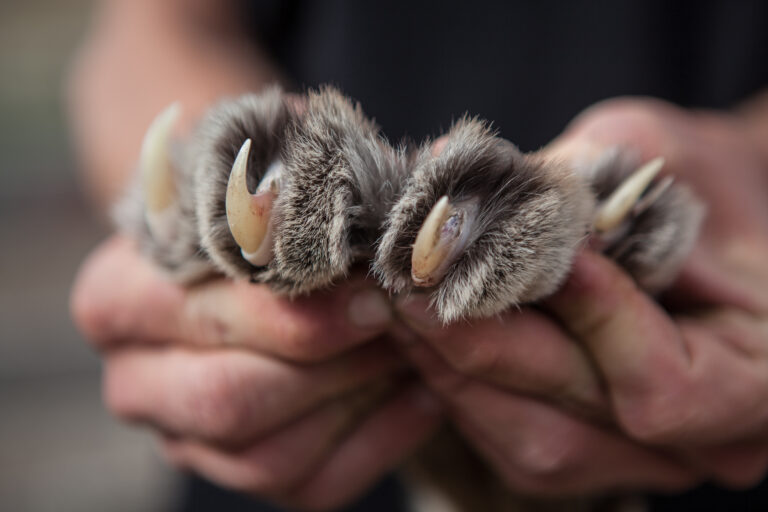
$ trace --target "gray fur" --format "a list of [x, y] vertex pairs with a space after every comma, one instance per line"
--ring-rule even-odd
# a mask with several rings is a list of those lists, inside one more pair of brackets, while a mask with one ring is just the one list
[[302, 293], [326, 286], [346, 274], [352, 262], [370, 255], [388, 210], [395, 201], [406, 175], [405, 157], [402, 151], [394, 149], [383, 139], [374, 123], [365, 117], [359, 105], [354, 105], [337, 91], [328, 86], [316, 92], [309, 92], [305, 111], [300, 121], [293, 124], [287, 132], [284, 155], [285, 177], [275, 208], [275, 266], [280, 276], [290, 277], [291, 287], [286, 290], [290, 294]]
[[297, 115], [285, 102], [282, 91], [276, 86], [260, 94], [249, 94], [234, 100], [223, 101], [211, 109], [201, 122], [191, 142], [191, 153], [195, 155], [196, 205], [201, 243], [216, 266], [231, 277], [281, 285], [283, 281], [272, 266], [255, 267], [243, 258], [240, 250], [231, 233], [227, 222], [225, 202], [227, 186], [232, 165], [244, 141], [249, 138], [253, 141], [248, 162], [247, 181], [249, 190], [253, 192], [271, 163], [281, 156], [287, 127]]
[[[705, 213], [704, 206], [688, 187], [682, 184], [673, 184], [647, 209], [635, 217], [628, 220], [622, 228], [622, 236], [606, 247], [603, 251], [626, 270], [635, 280], [641, 288], [651, 293], [658, 293], [671, 284], [696, 241]], [[637, 154], [630, 149], [614, 148], [606, 153], [588, 173], [593, 191], [598, 200], [605, 199], [619, 184], [627, 176], [642, 164]]]
[[[403, 152], [388, 145], [373, 122], [367, 119], [360, 109], [334, 89], [327, 87], [317, 92], [309, 92], [301, 108], [290, 108], [279, 89], [274, 88], [264, 93], [221, 103], [203, 120], [193, 142], [197, 155], [197, 209], [202, 243], [216, 265], [230, 276], [270, 284], [276, 291], [293, 296], [330, 285], [334, 280], [345, 275], [353, 261], [370, 253], [385, 215], [395, 198], [406, 171]], [[279, 193], [273, 208], [274, 260], [265, 267], [254, 267], [243, 258], [227, 224], [225, 204], [226, 189], [232, 164], [241, 145], [248, 138], [252, 139], [247, 178], [249, 189], [253, 191], [271, 163], [279, 157], [284, 165]]]
[[[406, 157], [404, 149], [391, 147], [361, 109], [330, 86], [308, 93], [300, 107], [290, 105], [278, 87], [218, 104], [203, 120], [189, 143], [174, 153], [179, 196], [174, 235], [170, 240], [155, 240], [148, 231], [138, 185], [118, 207], [119, 225], [138, 239], [145, 251], [175, 279], [187, 283], [205, 276], [215, 268], [232, 277], [270, 284], [275, 291], [293, 296], [330, 285], [345, 275], [353, 262], [373, 258], [372, 269], [384, 287], [398, 294], [412, 290], [411, 253], [414, 240], [431, 207], [445, 194], [454, 204], [475, 199], [479, 205], [465, 249], [430, 293], [442, 321], [491, 316], [510, 307], [538, 300], [554, 292], [570, 270], [573, 254], [590, 229], [595, 202], [605, 198], [638, 163], [629, 151], [614, 150], [580, 175], [538, 153], [522, 155], [513, 144], [496, 136], [486, 123], [465, 117], [452, 127], [441, 155], [432, 156], [428, 142]], [[626, 224], [623, 236], [606, 247], [606, 253], [625, 267], [646, 290], [657, 291], [670, 283], [696, 239], [704, 208], [684, 186], [673, 185], [651, 207]], [[225, 200], [228, 179], [237, 151], [248, 137], [253, 140], [246, 179], [252, 192], [271, 163], [280, 158], [284, 165], [280, 191], [273, 209], [275, 259], [266, 267], [254, 267], [243, 258], [226, 221]]]
[[546, 163], [535, 156], [521, 154], [513, 144], [495, 136], [485, 123], [465, 118], [454, 125], [448, 134], [448, 141], [440, 155], [433, 157], [425, 147], [415, 159], [414, 169], [400, 199], [390, 212], [373, 268], [385, 287], [398, 293], [411, 289], [411, 247], [421, 226], [433, 205], [445, 194], [453, 204], [476, 197], [480, 207], [464, 252], [449, 269], [443, 280], [431, 293], [438, 317], [447, 323], [461, 318], [490, 316], [520, 303], [534, 301], [553, 292], [569, 271], [573, 253], [588, 231], [592, 213], [592, 198], [583, 182], [556, 164]]

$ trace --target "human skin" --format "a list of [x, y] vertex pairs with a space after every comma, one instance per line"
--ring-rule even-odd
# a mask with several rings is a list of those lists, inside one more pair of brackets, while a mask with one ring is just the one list
[[[358, 276], [328, 292], [289, 303], [260, 286], [217, 280], [187, 291], [167, 282], [139, 255], [130, 241], [114, 237], [95, 250], [84, 263], [73, 290], [72, 307], [77, 324], [103, 356], [105, 368], [104, 400], [118, 416], [150, 426], [162, 436], [168, 458], [223, 485], [296, 506], [327, 509], [349, 501], [413, 451], [442, 420], [442, 407], [513, 488], [529, 492], [574, 493], [620, 487], [679, 489], [709, 476], [733, 485], [748, 485], [764, 473], [768, 452], [762, 433], [765, 368], [766, 262], [765, 161], [758, 144], [763, 117], [755, 107], [740, 116], [686, 112], [650, 99], [606, 103], [587, 112], [549, 150], [568, 156], [595, 145], [631, 144], [647, 156], [666, 155], [669, 170], [691, 184], [710, 206], [704, 236], [668, 299], [677, 309], [665, 312], [607, 260], [586, 251], [579, 256], [565, 288], [541, 308], [511, 312], [497, 319], [439, 329], [418, 300], [390, 302], [373, 284]], [[279, 75], [233, 28], [232, 22], [202, 0], [175, 12], [169, 3], [106, 1], [95, 30], [81, 54], [71, 81], [72, 115], [87, 171], [86, 182], [99, 204], [108, 205], [131, 172], [145, 126], [163, 106], [179, 98], [185, 106], [187, 126], [215, 98], [255, 89]], [[430, 388], [402, 376], [405, 365], [416, 368]], [[200, 47], [200, 30], [217, 44]], [[694, 315], [681, 308], [705, 305]]]

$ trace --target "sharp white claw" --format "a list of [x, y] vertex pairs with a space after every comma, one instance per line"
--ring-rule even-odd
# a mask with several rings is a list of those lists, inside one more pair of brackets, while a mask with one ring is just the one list
[[675, 180], [673, 176], [666, 176], [647, 191], [647, 193], [639, 199], [633, 208], [632, 213], [633, 216], [637, 216], [644, 212], [651, 206], [671, 187]]
[[599, 232], [604, 233], [619, 227], [631, 212], [644, 192], [663, 167], [665, 161], [661, 156], [646, 163], [634, 172], [620, 184], [617, 188], [600, 206], [594, 221], [594, 228]]
[[247, 185], [247, 170], [251, 144], [249, 139], [243, 143], [233, 164], [227, 187], [226, 198], [226, 212], [229, 228], [245, 259], [255, 266], [263, 266], [268, 264], [273, 256], [272, 221], [272, 207], [279, 191], [279, 175], [283, 166], [278, 162], [273, 163], [259, 185], [255, 194], [249, 193]]
[[173, 220], [171, 208], [175, 206], [177, 196], [173, 165], [171, 161], [169, 147], [173, 129], [181, 112], [179, 103], [174, 103], [161, 112], [153, 121], [146, 132], [142, 145], [139, 164], [141, 177], [143, 195], [146, 207], [146, 217], [149, 228], [154, 236], [167, 237], [172, 236]]
[[467, 213], [462, 209], [456, 208], [449, 201], [448, 196], [443, 196], [433, 207], [419, 230], [412, 249], [411, 273], [413, 282], [417, 286], [432, 286], [438, 283], [445, 274], [466, 241], [467, 231], [465, 224]]

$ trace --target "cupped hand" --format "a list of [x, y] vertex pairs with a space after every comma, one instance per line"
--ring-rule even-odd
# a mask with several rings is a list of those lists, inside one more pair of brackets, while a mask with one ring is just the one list
[[274, 296], [266, 287], [217, 279], [185, 290], [165, 280], [136, 251], [132, 242], [115, 236], [95, 251], [81, 268], [72, 296], [73, 315], [78, 325], [103, 356], [105, 372], [104, 394], [107, 404], [119, 417], [149, 425], [162, 434], [168, 458], [225, 486], [267, 497], [277, 502], [315, 509], [326, 509], [348, 502], [396, 465], [430, 433], [440, 420], [440, 406], [423, 386], [403, 377], [403, 362], [382, 336], [391, 319], [391, 308], [385, 296], [363, 278], [353, 278], [333, 290], [293, 301]]
[[525, 308], [486, 320], [443, 327], [435, 321], [425, 299], [417, 296], [399, 299], [396, 307], [407, 328], [396, 329], [401, 349], [447, 406], [467, 439], [483, 454], [509, 486], [522, 491], [564, 494], [624, 488], [677, 490], [709, 478], [734, 487], [750, 485], [762, 478], [768, 466], [768, 339], [768, 166], [759, 156], [736, 117], [708, 112], [687, 112], [655, 100], [613, 100], [587, 110], [548, 150], [569, 157], [621, 144], [636, 149], [645, 159], [665, 155], [667, 171], [692, 187], [707, 204], [709, 210], [701, 238], [678, 279], [665, 298], [666, 309], [642, 291], [611, 260], [585, 249], [577, 257], [570, 277], [559, 292], [537, 308]]

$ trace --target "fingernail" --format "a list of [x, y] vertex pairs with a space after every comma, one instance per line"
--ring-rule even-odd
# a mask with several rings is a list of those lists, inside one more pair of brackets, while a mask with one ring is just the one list
[[428, 330], [435, 329], [440, 327], [440, 323], [433, 309], [430, 305], [430, 301], [428, 295], [415, 293], [398, 298], [395, 302], [395, 308], [402, 319], [409, 326], [418, 330]]
[[391, 306], [386, 296], [380, 291], [376, 289], [371, 288], [359, 291], [352, 295], [348, 308], [348, 316], [351, 323], [357, 327], [365, 329], [378, 328], [388, 325], [392, 319], [392, 311]]
[[423, 385], [417, 384], [411, 389], [409, 399], [415, 408], [427, 414], [434, 415], [442, 412], [443, 406], [441, 402], [435, 394]]

